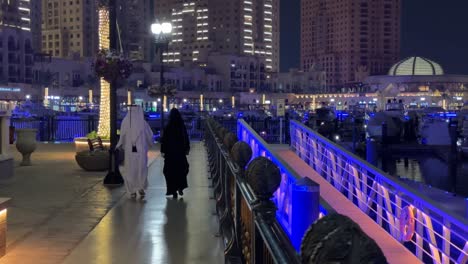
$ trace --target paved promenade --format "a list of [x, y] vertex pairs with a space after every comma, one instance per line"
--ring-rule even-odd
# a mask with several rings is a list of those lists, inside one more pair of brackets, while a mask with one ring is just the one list
[[[101, 184], [106, 172], [87, 172], [80, 169], [74, 159], [74, 148], [72, 144], [39, 144], [37, 151], [32, 155], [33, 167], [19, 167], [20, 154], [12, 147], [16, 162], [15, 175], [12, 179], [0, 182], [0, 197], [11, 197], [12, 201], [8, 214], [7, 255], [0, 259], [0, 264], [8, 263], [37, 264], [61, 263], [67, 258], [66, 263], [222, 263], [222, 247], [219, 239], [214, 236], [217, 230], [216, 218], [210, 214], [214, 211], [213, 201], [208, 199], [209, 191], [206, 176], [205, 151], [201, 143], [194, 143], [192, 155], [190, 156], [191, 170], [189, 182], [190, 187], [184, 200], [174, 201], [165, 199], [164, 179], [161, 175], [161, 160], [156, 146], [149, 158], [154, 161], [150, 169], [150, 188], [146, 201], [134, 202], [125, 197], [125, 188], [108, 189]], [[106, 245], [112, 250], [104, 251], [98, 256], [88, 249], [100, 249]], [[137, 256], [135, 245], [145, 245], [141, 248]], [[110, 236], [118, 239], [113, 241], [101, 240]], [[104, 243], [91, 244], [96, 237]], [[134, 242], [138, 244], [114, 244], [117, 242]], [[111, 225], [107, 223], [121, 221], [118, 225]], [[165, 219], [175, 219], [168, 223]], [[128, 255], [133, 251], [135, 255]]]

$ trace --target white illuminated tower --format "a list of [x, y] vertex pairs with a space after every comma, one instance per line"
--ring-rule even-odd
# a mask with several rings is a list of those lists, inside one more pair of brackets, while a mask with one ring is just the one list
[[156, 19], [163, 21], [171, 21], [174, 26], [169, 52], [164, 57], [166, 63], [179, 64], [186, 62], [206, 63], [208, 55], [214, 52], [229, 54], [248, 55], [257, 56], [263, 60], [267, 71], [277, 71], [279, 67], [279, 0], [203, 0], [182, 2], [170, 0], [155, 0]]

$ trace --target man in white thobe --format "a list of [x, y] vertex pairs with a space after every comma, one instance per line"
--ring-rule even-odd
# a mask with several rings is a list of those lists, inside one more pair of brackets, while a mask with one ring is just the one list
[[120, 133], [120, 139], [116, 147], [124, 149], [124, 161], [120, 168], [122, 175], [124, 178], [127, 191], [133, 199], [134, 197], [135, 199], [137, 191], [143, 198], [145, 195], [145, 190], [148, 185], [147, 176], [148, 178], [147, 156], [149, 147], [153, 144], [153, 134], [151, 128], [145, 120], [142, 108], [139, 106], [130, 106], [129, 110], [122, 123]]

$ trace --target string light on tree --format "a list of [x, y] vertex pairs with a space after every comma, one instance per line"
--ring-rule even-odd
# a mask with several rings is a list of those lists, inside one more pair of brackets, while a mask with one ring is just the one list
[[[104, 80], [104, 78], [100, 78], [100, 87], [101, 91], [100, 96], [100, 111], [99, 116], [98, 135], [107, 139], [110, 135], [110, 83]], [[99, 9], [99, 49], [101, 50], [110, 48], [109, 36], [110, 34], [109, 10], [105, 5], [101, 5]]]

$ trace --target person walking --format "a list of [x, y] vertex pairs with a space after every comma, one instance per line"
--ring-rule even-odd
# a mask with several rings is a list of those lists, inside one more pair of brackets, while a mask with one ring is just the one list
[[164, 165], [163, 172], [165, 177], [167, 189], [166, 195], [173, 195], [173, 199], [177, 199], [178, 195], [183, 195], [183, 190], [188, 187], [187, 180], [187, 175], [189, 171], [189, 164], [186, 157], [189, 153], [190, 149], [190, 143], [186, 128], [180, 112], [175, 108], [170, 111], [169, 121], [163, 132], [161, 143], [161, 152], [164, 158]]
[[121, 172], [124, 179], [126, 188], [131, 197], [136, 199], [137, 191], [142, 199], [145, 195], [145, 190], [148, 186], [148, 169], [147, 165], [148, 159], [148, 149], [153, 143], [153, 133], [150, 127], [144, 118], [143, 109], [139, 106], [130, 106], [127, 114], [122, 122], [119, 141], [115, 148], [124, 150], [124, 160], [120, 167]]

